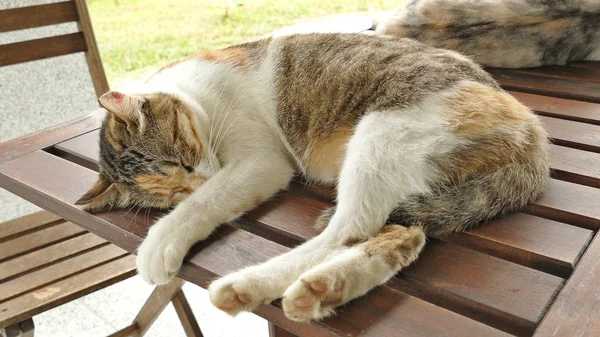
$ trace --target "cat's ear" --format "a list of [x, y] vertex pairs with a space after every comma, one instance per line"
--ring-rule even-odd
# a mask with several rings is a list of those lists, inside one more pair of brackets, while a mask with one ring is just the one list
[[76, 205], [85, 205], [89, 209], [100, 209], [113, 204], [118, 200], [118, 190], [114, 183], [110, 182], [103, 174], [100, 174], [98, 180], [80, 199], [75, 202]]
[[121, 122], [126, 123], [129, 130], [132, 131], [141, 124], [141, 119], [143, 115], [141, 111], [144, 101], [135, 97], [116, 91], [110, 91], [99, 97], [99, 104], [110, 112]]

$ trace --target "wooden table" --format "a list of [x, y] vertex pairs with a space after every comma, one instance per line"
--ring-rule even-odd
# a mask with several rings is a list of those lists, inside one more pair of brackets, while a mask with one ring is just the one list
[[[600, 336], [600, 238], [597, 234], [600, 225], [600, 63], [583, 62], [568, 66], [521, 70], [489, 70], [519, 100], [538, 112], [553, 141], [552, 178], [547, 193], [521, 213], [509, 215], [469, 232], [445, 238], [432, 238], [418, 261], [391, 281], [343, 307], [337, 316], [318, 323], [301, 324], [288, 321], [277, 303], [260, 307], [254, 312], [272, 322], [271, 333], [280, 336], [457, 336], [461, 337], [530, 336]], [[106, 111], [98, 110], [75, 121], [11, 141], [0, 145], [0, 186], [98, 235], [130, 252], [135, 252], [158, 212], [115, 210], [92, 215], [72, 205], [97, 179], [98, 128]], [[299, 180], [292, 183], [288, 189], [238, 221], [225, 225], [206, 241], [194, 246], [178, 276], [204, 288], [214, 278], [245, 266], [266, 260], [315, 235], [312, 225], [319, 212], [328, 206], [334, 197], [332, 190], [304, 184]]]

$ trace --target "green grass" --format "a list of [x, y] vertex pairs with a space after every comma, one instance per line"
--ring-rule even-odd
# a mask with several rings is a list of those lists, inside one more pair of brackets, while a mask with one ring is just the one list
[[95, 33], [109, 82], [112, 87], [118, 86], [126, 79], [139, 77], [152, 68], [178, 58], [189, 55], [197, 51], [219, 48], [257, 38], [283, 27], [315, 18], [341, 13], [382, 11], [394, 8], [401, 2], [397, 0], [267, 0], [168, 0], [122, 0], [118, 6], [114, 0], [89, 0], [88, 4], [92, 19]]

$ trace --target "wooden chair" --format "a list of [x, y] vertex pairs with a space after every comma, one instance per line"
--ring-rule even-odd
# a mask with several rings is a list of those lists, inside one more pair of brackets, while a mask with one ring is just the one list
[[[34, 328], [32, 316], [116, 283], [135, 275], [135, 256], [74, 224], [70, 223], [51, 213], [43, 211], [0, 224], [0, 334], [6, 337], [19, 336], [33, 336]], [[98, 51], [85, 1], [76, 0], [43, 5], [17, 8], [0, 11], [0, 33], [68, 22], [77, 22], [79, 29], [77, 33], [0, 45], [0, 66], [4, 66], [84, 51], [97, 97], [106, 92], [109, 88]], [[202, 336], [201, 332], [181, 288], [183, 284], [182, 279], [176, 279], [165, 287], [156, 288], [131, 325], [112, 336], [143, 335], [169, 302], [172, 302], [188, 336]]]

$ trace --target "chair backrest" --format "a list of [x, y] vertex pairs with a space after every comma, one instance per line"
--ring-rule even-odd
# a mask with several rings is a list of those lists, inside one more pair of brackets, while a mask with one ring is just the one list
[[31, 61], [79, 52], [85, 52], [87, 62], [96, 94], [98, 97], [109, 90], [108, 84], [98, 50], [85, 0], [75, 0], [62, 2], [33, 6], [0, 10], [0, 33], [76, 21], [78, 25], [78, 32], [74, 33], [1, 45], [0, 46], [0, 67]]

